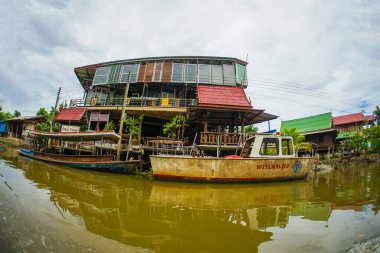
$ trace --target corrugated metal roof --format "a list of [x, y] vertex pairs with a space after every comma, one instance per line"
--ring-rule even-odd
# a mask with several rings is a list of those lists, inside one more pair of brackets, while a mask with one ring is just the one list
[[225, 86], [215, 85], [197, 85], [198, 95], [198, 104], [202, 106], [226, 106], [251, 109], [252, 107], [246, 96], [244, 89], [240, 87]]
[[369, 116], [365, 116], [366, 121], [368, 122], [372, 122], [376, 120], [375, 116], [373, 115], [367, 115]]
[[363, 114], [363, 113], [359, 112], [361, 113], [356, 113], [345, 115], [333, 117], [333, 125], [336, 126], [348, 124], [360, 122], [364, 122], [366, 120]]
[[45, 116], [39, 115], [35, 116], [22, 116], [9, 119], [4, 120], [8, 122], [15, 121], [36, 121], [40, 120], [45, 119]]
[[326, 113], [312, 116], [308, 117], [290, 120], [286, 121], [282, 121], [281, 126], [281, 131], [285, 128], [289, 129], [294, 128], [296, 128], [298, 132], [303, 133], [328, 129], [332, 128], [331, 127], [331, 123], [332, 117], [330, 112]]
[[84, 114], [85, 110], [85, 108], [63, 108], [56, 117], [55, 120], [58, 121], [80, 121]]
[[90, 131], [74, 133], [70, 132], [66, 133], [60, 132], [46, 132], [34, 130], [31, 130], [29, 133], [32, 135], [47, 137], [58, 139], [67, 140], [91, 140], [93, 141], [98, 140], [109, 139], [113, 139], [115, 140], [120, 139], [120, 136], [113, 131], [114, 130], [106, 131], [97, 131], [99, 132]]
[[99, 66], [106, 66], [110, 65], [128, 63], [139, 62], [152, 61], [173, 60], [209, 60], [230, 61], [237, 62], [244, 65], [247, 65], [248, 63], [244, 61], [237, 58], [228, 57], [210, 56], [160, 56], [158, 57], [153, 57], [137, 58], [121, 60], [118, 60], [106, 62], [94, 64], [89, 65], [75, 68], [75, 70], [81, 69], [84, 68], [93, 67], [94, 65]]

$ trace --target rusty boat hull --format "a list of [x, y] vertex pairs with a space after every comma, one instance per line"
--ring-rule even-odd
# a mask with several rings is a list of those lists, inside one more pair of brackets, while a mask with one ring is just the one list
[[46, 153], [24, 149], [20, 148], [18, 151], [21, 155], [38, 160], [42, 161], [71, 167], [79, 169], [84, 169], [96, 171], [112, 172], [121, 173], [134, 173], [139, 166], [140, 166], [140, 162], [138, 160], [128, 161], [115, 161], [112, 155], [80, 155], [82, 156], [56, 154]]
[[211, 157], [197, 157], [187, 156], [165, 155], [151, 155], [150, 159], [152, 166], [154, 179], [182, 181], [211, 182], [234, 182], [238, 183], [245, 182], [266, 182], [281, 181], [301, 179], [307, 177], [314, 164], [315, 159], [310, 157], [289, 157], [285, 158], [281, 157], [271, 158], [245, 158], [231, 159]]

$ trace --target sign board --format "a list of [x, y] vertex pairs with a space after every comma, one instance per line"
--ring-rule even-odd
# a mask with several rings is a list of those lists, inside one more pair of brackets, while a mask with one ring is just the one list
[[78, 132], [80, 131], [80, 127], [78, 126], [72, 126], [66, 125], [62, 125], [61, 130], [61, 132]]

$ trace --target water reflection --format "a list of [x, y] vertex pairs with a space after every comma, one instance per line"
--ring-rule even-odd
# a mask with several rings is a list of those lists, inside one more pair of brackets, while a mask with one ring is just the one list
[[18, 156], [14, 152], [6, 149], [0, 155], [15, 167], [24, 169], [25, 177], [33, 181], [37, 187], [50, 190], [50, 200], [57, 208], [64, 219], [69, 215], [75, 217], [80, 225], [92, 232], [128, 244], [152, 249], [159, 252], [257, 252], [259, 244], [272, 240], [273, 233], [266, 229], [272, 227], [285, 228], [289, 222], [289, 217], [298, 216], [311, 221], [328, 221], [333, 210], [361, 210], [368, 207], [377, 213], [379, 209], [379, 190], [380, 180], [378, 170], [371, 167], [346, 169], [325, 175], [317, 176], [301, 181], [265, 184], [225, 185], [191, 184], [160, 182], [153, 182], [131, 176], [92, 172], [54, 166]]

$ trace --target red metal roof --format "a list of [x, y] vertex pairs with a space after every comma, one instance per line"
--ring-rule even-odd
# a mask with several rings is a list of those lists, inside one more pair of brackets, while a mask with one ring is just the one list
[[56, 117], [55, 120], [58, 121], [80, 121], [83, 116], [84, 112], [85, 112], [85, 108], [63, 108]]
[[366, 121], [369, 122], [373, 122], [377, 119], [373, 116], [375, 115], [367, 115], [369, 116], [365, 116]]
[[363, 113], [359, 112], [361, 113], [357, 113], [345, 115], [334, 117], [333, 118], [333, 125], [335, 126], [347, 124], [359, 122], [363, 122], [367, 120], [365, 118], [363, 114]]
[[225, 106], [243, 108], [251, 109], [252, 107], [246, 96], [244, 89], [240, 87], [223, 86], [215, 85], [197, 85], [198, 95], [198, 105], [217, 106]]

